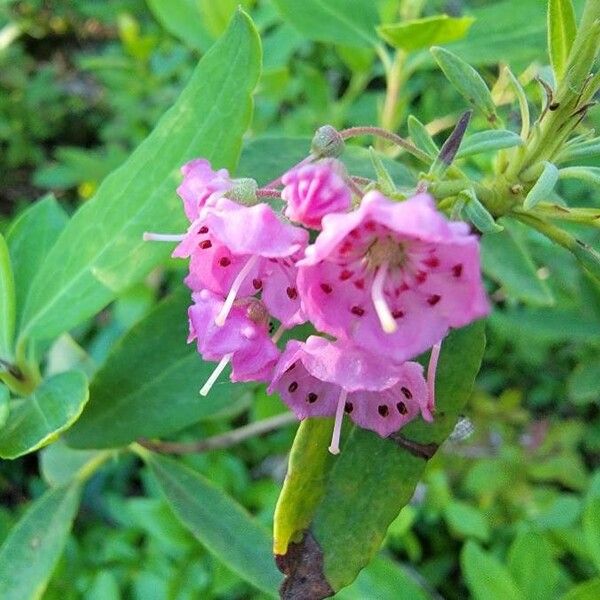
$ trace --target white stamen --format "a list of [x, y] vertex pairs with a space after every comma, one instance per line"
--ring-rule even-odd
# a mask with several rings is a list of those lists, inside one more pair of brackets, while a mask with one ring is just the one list
[[334, 426], [332, 436], [331, 443], [328, 449], [330, 453], [336, 455], [340, 453], [340, 450], [339, 446], [341, 430], [345, 407], [346, 403], [347, 393], [346, 389], [342, 389], [340, 393], [336, 410]]
[[276, 332], [274, 334], [271, 339], [274, 344], [277, 344], [286, 330], [286, 328], [282, 323], [278, 328]]
[[148, 232], [143, 232], [143, 240], [146, 241], [169, 242], [181, 242], [186, 237], [182, 234], [164, 234]]
[[372, 285], [371, 292], [372, 301], [381, 325], [384, 332], [390, 334], [395, 332], [397, 328], [396, 322], [385, 299], [383, 292], [383, 288], [388, 269], [388, 262], [386, 261], [379, 266]]
[[437, 366], [442, 342], [439, 342], [432, 347], [430, 357], [427, 374], [428, 395], [427, 410], [426, 420], [433, 420], [433, 411], [435, 407], [435, 383]]
[[220, 327], [224, 325], [226, 319], [233, 305], [242, 284], [258, 260], [259, 256], [254, 254], [248, 261], [238, 274], [233, 282], [223, 306], [218, 314], [215, 318], [215, 324]]
[[232, 353], [224, 355], [200, 391], [200, 395], [207, 396], [216, 381], [232, 358]]

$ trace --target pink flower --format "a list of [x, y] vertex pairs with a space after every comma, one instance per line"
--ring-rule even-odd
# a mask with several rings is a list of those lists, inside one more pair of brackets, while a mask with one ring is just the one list
[[245, 207], [225, 198], [220, 198], [213, 205], [205, 207], [173, 253], [173, 257], [190, 257], [190, 272], [185, 281], [192, 290], [197, 291], [205, 288], [226, 297], [222, 312], [217, 315], [217, 324], [222, 325], [236, 298], [251, 296], [261, 292], [263, 300], [272, 315], [289, 327], [304, 321], [297, 289], [295, 261], [301, 256], [308, 240], [308, 234], [305, 230], [282, 222], [268, 205], [263, 203], [250, 207]]
[[282, 182], [285, 186], [281, 194], [283, 199], [287, 201], [285, 215], [294, 221], [315, 229], [320, 229], [323, 216], [332, 212], [344, 212], [349, 209], [351, 202], [351, 193], [341, 175], [343, 165], [336, 160], [324, 160], [317, 163], [305, 165], [291, 170], [282, 176]]
[[306, 257], [299, 262], [298, 287], [307, 316], [319, 330], [341, 338], [349, 339], [362, 348], [399, 362], [412, 358], [440, 341], [451, 327], [460, 327], [486, 315], [490, 311], [481, 279], [478, 238], [470, 234], [466, 223], [449, 221], [437, 210], [431, 198], [423, 193], [403, 202], [393, 202], [377, 191], [371, 191], [365, 195], [360, 207], [352, 213], [326, 215], [323, 220], [323, 230], [313, 245], [306, 250]]
[[222, 309], [224, 302], [222, 297], [207, 290], [203, 290], [192, 295], [194, 302], [188, 312], [190, 327], [189, 342], [196, 340], [198, 351], [206, 361], [221, 361], [201, 393], [205, 395], [224, 368], [230, 362], [232, 366], [231, 381], [268, 381], [272, 375], [274, 367], [279, 356], [279, 351], [270, 337], [269, 328], [269, 315], [264, 305], [259, 301], [253, 298], [241, 300], [231, 308], [225, 325], [220, 327], [215, 324], [215, 318]]
[[186, 215], [191, 222], [197, 219], [200, 211], [204, 206], [213, 203], [233, 187], [233, 183], [226, 169], [213, 170], [209, 161], [205, 159], [195, 159], [182, 166], [181, 170], [184, 177], [177, 191], [183, 202]]
[[332, 343], [321, 337], [310, 336], [305, 343], [290, 341], [277, 364], [268, 393], [278, 392], [285, 403], [292, 409], [299, 419], [316, 416], [336, 416], [330, 450], [336, 455], [339, 451], [339, 438], [344, 412], [359, 426], [377, 432], [380, 436], [385, 437], [396, 431], [421, 413], [427, 420], [431, 420], [427, 384], [423, 376], [423, 367], [416, 363], [391, 364], [346, 342]]

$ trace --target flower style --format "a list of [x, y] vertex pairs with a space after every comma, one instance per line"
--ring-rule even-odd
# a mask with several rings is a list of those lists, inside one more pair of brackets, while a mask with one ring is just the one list
[[183, 201], [185, 214], [192, 223], [199, 217], [200, 210], [205, 206], [213, 203], [233, 188], [234, 184], [226, 168], [214, 171], [208, 160], [201, 158], [192, 160], [182, 166], [183, 181], [177, 189], [177, 193]]
[[342, 164], [334, 160], [324, 160], [317, 163], [309, 164], [291, 170], [283, 175], [281, 180], [284, 186], [281, 196], [288, 203], [284, 214], [292, 220], [314, 229], [320, 229], [322, 217], [331, 212], [344, 212], [349, 209], [351, 202], [351, 192], [341, 175], [344, 168]]
[[467, 223], [449, 221], [435, 209], [434, 201], [427, 194], [421, 194], [403, 202], [393, 202], [377, 191], [371, 191], [365, 195], [361, 205], [356, 211], [346, 214], [329, 214], [322, 219], [323, 229], [313, 245], [307, 248], [305, 258], [299, 262], [298, 287], [307, 316], [319, 330], [352, 342], [367, 350], [399, 362], [412, 358], [439, 342], [451, 327], [460, 327], [488, 314], [489, 306], [481, 280], [478, 238], [470, 233]]
[[295, 261], [301, 256], [308, 240], [308, 234], [305, 230], [282, 222], [268, 205], [263, 203], [250, 207], [245, 207], [225, 198], [220, 198], [211, 206], [206, 206], [173, 253], [173, 257], [190, 257], [190, 272], [185, 282], [194, 291], [207, 289], [226, 298], [221, 311], [216, 316], [217, 325], [222, 326], [236, 299], [256, 295], [259, 291], [270, 313], [288, 327], [304, 321], [297, 289]]
[[374, 355], [348, 343], [340, 341], [333, 343], [321, 337], [311, 335], [304, 344], [294, 340], [289, 342], [276, 367], [268, 393], [278, 392], [285, 403], [292, 409], [299, 419], [316, 416], [335, 416], [335, 421], [330, 451], [335, 454], [339, 453], [339, 440], [344, 412], [359, 426], [377, 432], [381, 437], [386, 437], [399, 429], [421, 413], [426, 420], [432, 420], [427, 384], [423, 376], [423, 367], [417, 363], [389, 364]]
[[224, 298], [205, 289], [192, 295], [193, 303], [188, 312], [190, 328], [189, 342], [196, 340], [198, 351], [206, 361], [221, 361], [201, 391], [205, 396], [227, 364], [231, 363], [232, 368], [231, 381], [269, 381], [279, 355], [279, 350], [270, 336], [269, 327], [269, 314], [263, 303], [253, 297], [236, 302], [230, 311], [225, 325], [220, 327], [215, 324], [215, 318], [222, 310]]

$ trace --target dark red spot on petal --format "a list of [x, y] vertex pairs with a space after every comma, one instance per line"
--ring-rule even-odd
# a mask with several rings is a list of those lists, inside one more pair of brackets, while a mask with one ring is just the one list
[[206, 234], [209, 230], [207, 226], [203, 226], [198, 230], [198, 234]]
[[353, 272], [349, 270], [345, 269], [343, 270], [342, 270], [339, 277], [341, 281], [345, 281], [351, 278], [353, 274]]
[[404, 313], [405, 314], [402, 310], [397, 309], [392, 311], [392, 315], [394, 319], [398, 319], [404, 317]]
[[321, 289], [324, 293], [329, 294], [332, 292], [332, 286], [327, 283], [321, 283], [320, 286]]
[[290, 372], [291, 371], [296, 367], [296, 363], [295, 362], [291, 364], [286, 370], [286, 372]]
[[209, 240], [205, 240], [199, 243], [199, 247], [202, 249], [208, 249], [212, 247], [212, 242]]
[[227, 257], [222, 257], [219, 261], [220, 266], [225, 267], [229, 266], [231, 264], [231, 260]]
[[362, 290], [364, 289], [365, 285], [364, 279], [361, 278], [353, 282], [355, 286], [357, 289]]
[[413, 396], [411, 392], [408, 388], [403, 386], [402, 388], [401, 386], [401, 391], [405, 398], [409, 400], [413, 398]]
[[315, 402], [318, 398], [318, 396], [316, 393], [312, 392], [310, 392], [307, 396], [306, 398], [307, 402], [311, 404]]
[[349, 234], [351, 237], [356, 239], [360, 237], [360, 231], [357, 229], [353, 229]]
[[401, 401], [397, 403], [396, 406], [397, 409], [400, 414], [405, 415], [408, 413], [408, 410], [404, 402]]
[[351, 313], [357, 316], [363, 316], [365, 312], [365, 311], [362, 307], [358, 306], [353, 306], [351, 309]]
[[341, 246], [339, 250], [340, 254], [345, 254], [351, 251], [353, 247], [352, 243], [348, 241], [345, 241]]
[[277, 259], [275, 258], [269, 258], [268, 260], [273, 263], [277, 263]]
[[368, 220], [364, 225], [365, 229], [372, 232], [375, 231], [376, 227], [376, 223], [374, 221]]
[[295, 392], [298, 388], [298, 383], [295, 381], [293, 381], [288, 387], [288, 391], [291, 393]]
[[289, 298], [292, 300], [296, 299], [298, 295], [297, 289], [294, 287], [288, 287], [286, 290], [286, 292]]
[[431, 268], [435, 268], [439, 266], [440, 262], [438, 258], [434, 256], [427, 258], [424, 262], [425, 265]]
[[409, 290], [410, 289], [407, 283], [405, 282], [403, 282], [400, 287], [399, 289], [401, 293]]
[[354, 407], [352, 402], [346, 402], [345, 405], [345, 412], [349, 414], [352, 413]]
[[432, 294], [427, 300], [427, 301], [430, 306], [434, 306], [441, 300], [441, 296], [437, 294]]
[[461, 264], [457, 264], [452, 267], [452, 273], [454, 277], [459, 278], [462, 274], [463, 269], [463, 265]]
[[415, 279], [418, 284], [421, 284], [425, 282], [427, 278], [427, 273], [423, 271], [418, 271], [415, 276]]
[[379, 415], [383, 417], [387, 417], [389, 413], [389, 409], [387, 405], [379, 405], [378, 407], [378, 411]]
[[258, 290], [262, 288], [262, 280], [258, 278], [254, 278], [256, 279], [253, 279], [252, 284], [255, 289]]

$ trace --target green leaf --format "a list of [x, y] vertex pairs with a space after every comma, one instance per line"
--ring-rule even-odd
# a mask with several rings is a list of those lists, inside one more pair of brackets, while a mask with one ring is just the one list
[[178, 169], [186, 161], [196, 156], [208, 158], [216, 166], [233, 167], [238, 157], [242, 135], [250, 121], [252, 112], [251, 93], [257, 81], [260, 68], [260, 43], [251, 20], [239, 10], [225, 34], [202, 59], [175, 105], [165, 114], [151, 134], [134, 152], [124, 165], [104, 180], [97, 194], [76, 213], [47, 257], [35, 278], [26, 303], [21, 337], [47, 339], [66, 331], [97, 312], [119, 293], [140, 279], [169, 254], [170, 248], [143, 242], [142, 235], [145, 230], [180, 231], [185, 228], [185, 219], [175, 191], [179, 178]]
[[591, 184], [600, 187], [600, 167], [584, 166], [578, 166], [574, 167], [569, 167], [558, 170], [558, 177], [561, 179], [577, 179]]
[[56, 564], [62, 553], [79, 504], [80, 490], [78, 484], [49, 490], [29, 506], [23, 517], [12, 530], [0, 549], [0, 597], [4, 600], [33, 600], [42, 596]]
[[446, 49], [438, 47], [433, 47], [431, 51], [435, 59], [447, 78], [452, 84], [467, 101], [472, 106], [482, 111], [489, 123], [495, 124], [498, 120], [494, 103], [487, 85], [477, 71], [467, 63], [456, 55]]
[[37, 274], [44, 259], [55, 243], [68, 221], [68, 216], [60, 206], [54, 196], [50, 194], [28, 207], [13, 223], [7, 231], [7, 241], [15, 275], [15, 286], [17, 309], [17, 323], [20, 323], [29, 287]]
[[50, 486], [55, 487], [66, 485], [73, 481], [81, 472], [99, 462], [104, 462], [107, 456], [107, 452], [84, 450], [78, 450], [72, 449], [65, 445], [63, 441], [59, 440], [43, 449], [39, 455], [39, 464], [41, 473], [45, 480]]
[[579, 364], [571, 374], [568, 380], [569, 397], [577, 404], [586, 404], [592, 402], [600, 402], [600, 390], [598, 384], [600, 380], [600, 357], [595, 356]]
[[595, 137], [595, 138], [583, 140], [577, 142], [573, 141], [564, 146], [557, 157], [556, 162], [562, 162], [593, 158], [600, 156], [600, 137]]
[[214, 38], [205, 26], [198, 0], [147, 0], [148, 6], [159, 23], [170, 33], [190, 47], [205, 52], [213, 42]]
[[587, 501], [583, 519], [583, 526], [586, 543], [592, 560], [600, 572], [600, 496], [593, 496]]
[[16, 312], [15, 301], [15, 285], [12, 266], [8, 248], [4, 238], [0, 233], [0, 358], [7, 360], [12, 359]]
[[490, 534], [488, 523], [482, 513], [474, 507], [467, 503], [456, 500], [451, 500], [444, 508], [444, 512], [445, 518], [451, 530], [456, 534], [464, 538], [468, 538], [472, 537], [482, 541], [487, 541]]
[[295, 27], [310, 40], [341, 44], [349, 46], [359, 46], [368, 47], [377, 44], [375, 29], [379, 21], [376, 5], [372, 0], [272, 0], [283, 18]]
[[273, 598], [278, 597], [277, 591], [281, 578], [272, 560], [269, 535], [253, 518], [245, 509], [206, 479], [196, 472], [174, 460], [144, 451], [141, 455], [147, 463], [160, 489], [174, 513], [187, 529], [214, 555], [236, 574]]
[[352, 585], [336, 594], [336, 600], [365, 600], [369, 599], [384, 600], [430, 600], [430, 596], [423, 588], [398, 562], [379, 555], [362, 571]]
[[505, 228], [503, 232], [482, 236], [481, 243], [482, 260], [485, 273], [501, 285], [510, 297], [532, 305], [545, 306], [551, 306], [556, 301], [548, 285], [539, 277], [537, 268], [527, 246], [519, 234], [519, 230], [505, 223]]
[[476, 133], [469, 136], [464, 139], [457, 154], [457, 158], [461, 158], [486, 152], [490, 152], [522, 145], [523, 141], [519, 135], [513, 132], [506, 130], [491, 130]]
[[0, 382], [0, 430], [4, 427], [9, 415], [9, 399], [10, 395], [7, 387]]
[[510, 549], [508, 560], [508, 566], [514, 580], [526, 598], [549, 599], [556, 595], [556, 587], [561, 574], [558, 565], [552, 557], [548, 543], [544, 537], [535, 531], [528, 530], [518, 534]]
[[552, 192], [558, 180], [559, 172], [555, 165], [546, 161], [543, 165], [543, 169], [538, 179], [528, 193], [524, 201], [523, 205], [526, 210], [529, 210], [533, 208], [540, 202], [548, 199], [548, 197]]
[[214, 417], [228, 409], [249, 391], [247, 385], [230, 383], [224, 374], [206, 398], [199, 396], [199, 390], [215, 368], [215, 363], [203, 362], [194, 345], [187, 345], [188, 326], [187, 309], [190, 303], [189, 293], [182, 288], [179, 292], [161, 302], [114, 346], [105, 364], [96, 374], [90, 385], [90, 401], [82, 416], [65, 437], [69, 445], [78, 448], [105, 448], [125, 445], [141, 437], [157, 437], [172, 433], [207, 417]]
[[377, 32], [384, 40], [394, 47], [408, 52], [425, 48], [438, 44], [443, 44], [461, 39], [466, 35], [475, 20], [471, 17], [452, 18], [444, 14], [407, 21], [378, 27]]
[[465, 545], [461, 554], [461, 566], [467, 585], [475, 600], [525, 600], [509, 573], [501, 563], [489, 553], [483, 551], [476, 542], [468, 541]]
[[437, 415], [434, 422], [414, 421], [389, 438], [381, 438], [375, 433], [346, 424], [342, 432], [342, 447], [340, 455], [335, 457], [327, 452], [333, 423], [331, 419], [308, 419], [301, 424], [292, 450], [287, 477], [276, 509], [274, 550], [279, 564], [287, 576], [283, 589], [291, 597], [307, 597], [308, 589], [328, 593], [339, 590], [352, 582], [380, 547], [388, 526], [410, 499], [429, 458], [452, 431], [472, 390], [473, 382], [480, 365], [484, 346], [483, 323], [479, 322], [451, 334], [443, 344], [437, 375]]
[[460, 214], [464, 219], [469, 221], [481, 232], [485, 234], [493, 234], [503, 231], [503, 226], [496, 222], [494, 218], [478, 199], [473, 189], [467, 189], [458, 194], [457, 206], [460, 210]]
[[412, 115], [409, 115], [408, 120], [408, 129], [410, 137], [415, 145], [433, 158], [437, 156], [439, 152], [438, 146], [428, 132], [425, 126], [417, 118]]
[[573, 587], [569, 592], [562, 596], [561, 600], [597, 600], [600, 595], [600, 576]]
[[554, 72], [557, 81], [562, 80], [569, 56], [577, 30], [574, 7], [571, 0], [549, 0], [547, 17], [548, 23], [548, 47], [550, 59]]
[[10, 416], [5, 426], [0, 432], [0, 458], [12, 459], [34, 451], [55, 440], [59, 434], [69, 428], [80, 415], [88, 399], [87, 381], [82, 372], [70, 371], [52, 377], [44, 381], [31, 396], [14, 401], [11, 406]]

